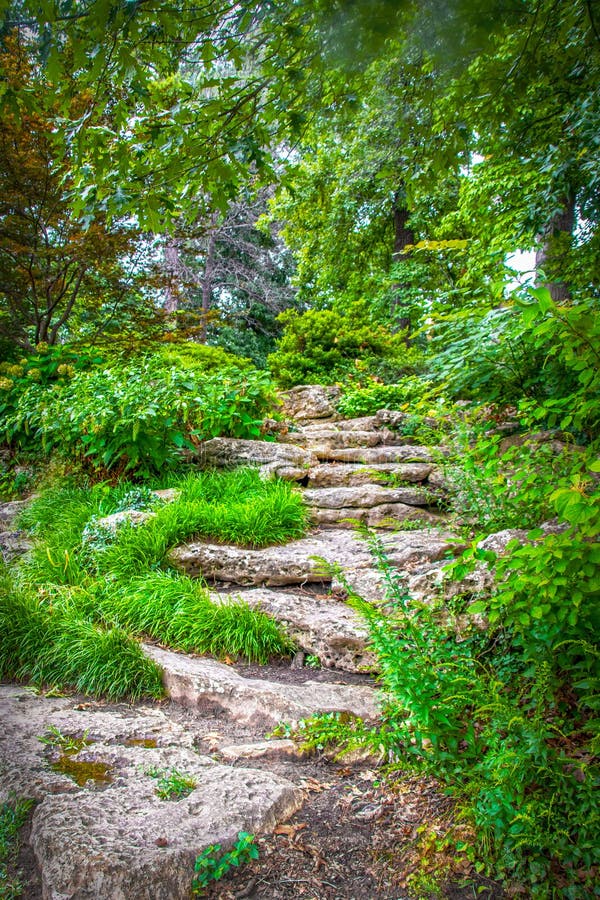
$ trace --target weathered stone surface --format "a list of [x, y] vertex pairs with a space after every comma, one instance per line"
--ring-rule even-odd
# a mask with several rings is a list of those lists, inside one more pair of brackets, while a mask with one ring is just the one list
[[353, 527], [358, 523], [363, 523], [370, 527], [385, 528], [396, 528], [401, 523], [416, 520], [432, 524], [443, 524], [443, 517], [434, 514], [423, 508], [400, 503], [391, 503], [363, 508], [358, 507], [336, 508], [313, 508], [311, 512], [311, 520], [318, 525], [335, 525], [339, 527]]
[[341, 462], [355, 462], [369, 465], [383, 463], [405, 463], [409, 462], [430, 463], [434, 461], [430, 450], [424, 446], [407, 444], [396, 446], [387, 446], [367, 448], [331, 448], [325, 444], [312, 447], [313, 454], [320, 460], [327, 460]]
[[170, 697], [179, 704], [202, 711], [221, 713], [240, 722], [268, 728], [282, 721], [294, 723], [317, 712], [350, 712], [362, 717], [371, 718], [377, 714], [376, 693], [371, 687], [307, 681], [300, 685], [271, 682], [266, 680], [244, 678], [229, 667], [213, 660], [193, 658], [149, 645], [144, 645], [145, 653], [162, 667], [165, 687]]
[[452, 486], [451, 480], [441, 467], [433, 467], [427, 478], [427, 482], [428, 486], [444, 491], [450, 490]]
[[[44, 900], [188, 900], [196, 856], [211, 843], [233, 844], [240, 830], [252, 832], [270, 829], [293, 813], [301, 804], [302, 794], [290, 781], [267, 772], [221, 765], [191, 749], [192, 736], [157, 709], [123, 706], [108, 712], [91, 703], [77, 710], [74, 700], [35, 697], [18, 687], [0, 686], [0, 714], [3, 726], [0, 736], [0, 796], [4, 799], [12, 792], [37, 799], [30, 840], [41, 870]], [[66, 735], [82, 734], [86, 729], [95, 742], [71, 758], [75, 764], [91, 760], [104, 762], [111, 766], [113, 781], [105, 786], [89, 782], [82, 788], [64, 774], [51, 770], [52, 752], [37, 739], [53, 725]], [[175, 801], [161, 801], [155, 794], [156, 780], [146, 773], [152, 768], [164, 771], [175, 768], [193, 777], [198, 785], [189, 796]], [[150, 737], [156, 740], [157, 747], [130, 746], [129, 740]]]
[[267, 758], [297, 758], [303, 755], [294, 741], [286, 739], [280, 739], [253, 743], [221, 746], [218, 749], [220, 757], [226, 761], [249, 760]]
[[[486, 551], [490, 551], [499, 556], [504, 555], [508, 544], [512, 541], [516, 541], [522, 545], [536, 542], [527, 536], [535, 529], [506, 529], [492, 534], [491, 534], [478, 543], [478, 548]], [[544, 536], [550, 534], [556, 534], [565, 531], [568, 527], [567, 523], [559, 523], [557, 519], [542, 523], [539, 527]]]
[[[114, 535], [122, 526], [126, 524], [132, 527], [140, 526], [156, 516], [156, 513], [150, 510], [139, 510], [131, 509], [117, 512], [103, 518], [96, 520], [95, 525], [104, 529]], [[92, 536], [84, 531], [82, 538], [84, 543], [88, 540], [92, 539]]]
[[417, 483], [425, 481], [434, 468], [432, 464], [408, 463], [389, 463], [367, 465], [347, 463], [323, 463], [311, 468], [308, 474], [308, 484], [310, 488], [346, 486], [356, 486], [366, 484], [387, 484], [393, 479], [413, 483]]
[[24, 531], [16, 530], [18, 531], [4, 531], [0, 532], [0, 555], [5, 562], [9, 562], [18, 556], [26, 552], [32, 548], [33, 544]]
[[381, 423], [376, 416], [364, 416], [355, 418], [334, 420], [327, 422], [319, 421], [312, 423], [303, 424], [302, 429], [302, 433], [311, 434], [326, 429], [337, 431], [371, 431], [376, 430], [381, 427]]
[[301, 385], [281, 394], [282, 410], [284, 416], [298, 421], [327, 418], [337, 415], [335, 406], [341, 396], [341, 389], [335, 386], [307, 385]]
[[328, 428], [318, 430], [290, 432], [280, 437], [280, 441], [287, 444], [294, 444], [310, 448], [314, 446], [334, 448], [369, 448], [397, 444], [398, 436], [386, 429], [378, 431], [336, 430]]
[[176, 548], [169, 553], [169, 561], [192, 577], [202, 576], [206, 578], [241, 585], [260, 585], [273, 586], [330, 581], [329, 577], [324, 573], [322, 565], [310, 558], [322, 554], [325, 545], [322, 536], [290, 542], [285, 545], [255, 550], [229, 545], [213, 544], [201, 541], [189, 543]]
[[428, 497], [425, 491], [413, 488], [392, 488], [379, 485], [367, 484], [362, 486], [352, 486], [330, 487], [304, 490], [303, 495], [305, 501], [309, 506], [324, 509], [341, 509], [349, 507], [356, 507], [367, 508], [379, 506], [383, 504], [403, 504], [413, 506], [424, 506], [428, 504]]
[[[191, 543], [174, 549], [170, 554], [171, 562], [193, 576], [203, 575], [220, 581], [247, 586], [253, 585], [276, 586], [309, 583], [339, 583], [315, 557], [321, 557], [329, 564], [338, 564], [344, 571], [348, 581], [359, 593], [371, 600], [380, 596], [379, 586], [381, 581], [379, 573], [373, 570], [373, 561], [366, 542], [359, 536], [351, 531], [333, 527], [315, 535], [278, 547], [269, 547], [259, 551], [202, 542]], [[432, 530], [395, 531], [381, 536], [382, 545], [392, 564], [402, 571], [415, 571], [418, 567], [452, 554], [457, 539], [450, 534]]]
[[0, 530], [10, 530], [13, 524], [22, 511], [28, 506], [32, 498], [20, 501], [17, 500], [0, 503]]
[[322, 599], [308, 593], [297, 594], [286, 591], [276, 591], [265, 588], [256, 588], [233, 595], [225, 594], [212, 594], [218, 603], [226, 603], [239, 597], [253, 608], [259, 608], [285, 626], [289, 634], [303, 651], [319, 658], [322, 666], [333, 667], [347, 671], [360, 671], [375, 669], [375, 657], [366, 650], [368, 631], [362, 619], [354, 610], [338, 599]]
[[257, 441], [226, 438], [215, 438], [203, 443], [198, 450], [198, 457], [203, 464], [222, 468], [247, 465], [258, 465], [267, 473], [292, 480], [299, 480], [305, 477], [311, 464], [316, 463], [315, 457], [309, 452], [301, 448], [290, 445], [263, 441]]

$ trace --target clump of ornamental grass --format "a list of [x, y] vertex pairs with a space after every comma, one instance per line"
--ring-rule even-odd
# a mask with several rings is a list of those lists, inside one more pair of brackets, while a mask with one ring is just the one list
[[288, 654], [293, 650], [293, 645], [273, 619], [238, 600], [223, 604], [213, 602], [202, 584], [186, 576], [172, 572], [156, 571], [138, 576], [119, 586], [108, 580], [100, 588], [94, 600], [97, 613], [105, 621], [119, 626], [136, 636], [146, 635], [174, 649], [222, 657], [227, 655], [240, 656], [254, 662], [265, 663], [271, 658]]
[[0, 653], [0, 675], [60, 686], [71, 686], [86, 693], [119, 697], [158, 696], [161, 692], [158, 669], [146, 659], [136, 639], [147, 636], [177, 650], [223, 656], [243, 657], [259, 664], [291, 652], [293, 643], [272, 619], [237, 599], [227, 603], [214, 603], [202, 582], [165, 569], [165, 557], [172, 546], [194, 536], [252, 546], [281, 542], [305, 533], [306, 515], [300, 496], [284, 483], [263, 481], [256, 470], [244, 469], [225, 473], [205, 472], [170, 480], [180, 493], [173, 502], [155, 505], [145, 488], [143, 503], [153, 514], [144, 523], [123, 523], [113, 530], [102, 527], [102, 518], [124, 508], [132, 498], [132, 484], [78, 486], [68, 485], [41, 493], [21, 516], [20, 527], [28, 527], [37, 540], [33, 552], [15, 568], [0, 605], [0, 627], [5, 638]]
[[149, 697], [161, 697], [163, 691], [160, 669], [144, 655], [138, 643], [120, 627], [101, 627], [83, 616], [78, 603], [72, 597], [44, 596], [43, 592], [35, 593], [11, 584], [5, 575], [0, 586], [0, 678], [25, 679], [36, 683], [71, 687], [86, 694], [103, 695], [113, 699]]

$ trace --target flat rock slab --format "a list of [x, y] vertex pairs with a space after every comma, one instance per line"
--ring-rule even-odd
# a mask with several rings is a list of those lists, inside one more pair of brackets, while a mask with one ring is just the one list
[[311, 507], [317, 507], [323, 509], [340, 509], [350, 507], [370, 508], [385, 504], [401, 504], [413, 506], [424, 506], [428, 504], [429, 499], [425, 490], [413, 488], [395, 488], [378, 485], [367, 484], [359, 486], [349, 486], [314, 488], [304, 489], [303, 494], [305, 502]]
[[[189, 900], [195, 857], [212, 843], [233, 844], [240, 830], [252, 832], [270, 829], [299, 808], [303, 793], [286, 779], [250, 768], [231, 768], [193, 751], [191, 736], [157, 709], [125, 706], [104, 710], [96, 703], [77, 704], [73, 699], [36, 697], [20, 687], [0, 685], [0, 714], [3, 726], [0, 738], [0, 797], [5, 800], [11, 792], [37, 800], [29, 839], [40, 867], [44, 900], [138, 900]], [[94, 742], [68, 759], [73, 768], [92, 761], [108, 764], [112, 781], [104, 785], [91, 780], [81, 787], [70, 777], [50, 768], [61, 752], [38, 741], [53, 725], [65, 735], [80, 735], [86, 731]], [[186, 797], [169, 802], [155, 796], [156, 779], [147, 773], [152, 769], [164, 771], [174, 768], [196, 779], [197, 787]], [[139, 739], [159, 746], [138, 746]]]
[[202, 464], [219, 468], [228, 468], [238, 466], [259, 466], [269, 474], [292, 480], [299, 480], [305, 478], [309, 467], [317, 462], [316, 458], [309, 452], [302, 448], [287, 444], [229, 438], [214, 438], [203, 443], [197, 451], [198, 458]]
[[[170, 562], [193, 577], [200, 576], [242, 586], [282, 586], [309, 583], [338, 584], [338, 580], [328, 569], [328, 565], [337, 565], [342, 568], [349, 583], [357, 592], [369, 599], [379, 599], [381, 576], [373, 568], [373, 560], [367, 544], [360, 536], [349, 530], [332, 528], [282, 546], [275, 546], [257, 550], [203, 542], [194, 542], [175, 548], [169, 555]], [[381, 543], [392, 565], [402, 571], [413, 572], [421, 566], [451, 555], [458, 539], [447, 533], [433, 528], [392, 532], [381, 536]], [[464, 543], [457, 547], [464, 550]]]
[[255, 609], [260, 609], [285, 626], [287, 631], [300, 649], [318, 658], [322, 666], [353, 672], [370, 671], [376, 668], [375, 657], [367, 651], [368, 629], [358, 613], [339, 599], [322, 599], [308, 593], [295, 593], [271, 590], [267, 588], [256, 588], [233, 594], [213, 594], [212, 598], [223, 604], [239, 598]]
[[324, 428], [318, 430], [313, 428], [309, 430], [302, 430], [281, 435], [279, 439], [281, 443], [300, 445], [308, 448], [325, 445], [331, 448], [358, 448], [362, 447], [369, 448], [386, 445], [398, 444], [398, 436], [391, 431], [385, 429], [377, 431], [343, 430]]
[[331, 712], [348, 712], [364, 718], [375, 718], [378, 709], [375, 690], [368, 686], [306, 681], [299, 685], [243, 677], [230, 667], [210, 659], [196, 658], [150, 645], [144, 645], [145, 653], [162, 668], [164, 684], [168, 694], [174, 702], [197, 710], [225, 715], [241, 723], [269, 728], [283, 722], [295, 724], [301, 719], [316, 713]]
[[420, 507], [399, 503], [391, 503], [363, 508], [358, 507], [336, 508], [312, 508], [311, 517], [313, 523], [319, 525], [333, 525], [339, 527], [354, 528], [358, 522], [373, 528], [390, 529], [398, 528], [404, 523], [415, 521], [437, 525], [444, 523], [443, 517]]
[[433, 464], [419, 463], [381, 463], [369, 465], [358, 463], [322, 463], [311, 468], [308, 474], [308, 488], [352, 486], [358, 486], [368, 484], [386, 484], [402, 482], [419, 483], [425, 481], [434, 469]]
[[354, 462], [369, 465], [383, 463], [405, 463], [409, 462], [430, 463], [434, 461], [431, 451], [426, 447], [418, 445], [409, 445], [387, 446], [364, 448], [359, 447], [349, 448], [333, 448], [324, 443], [311, 448], [315, 456], [321, 461]]

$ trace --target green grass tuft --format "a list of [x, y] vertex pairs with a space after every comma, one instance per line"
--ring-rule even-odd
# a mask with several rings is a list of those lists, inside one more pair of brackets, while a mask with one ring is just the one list
[[104, 590], [97, 599], [98, 611], [104, 620], [120, 626], [135, 635], [147, 635], [174, 649], [222, 657], [226, 655], [241, 656], [253, 662], [266, 663], [271, 658], [289, 654], [293, 649], [293, 645], [273, 619], [240, 601], [225, 605], [213, 603], [201, 583], [179, 574], [156, 571], [133, 579], [116, 590], [113, 583], [107, 582]]
[[160, 669], [144, 655], [138, 643], [122, 629], [117, 627], [102, 628], [83, 617], [76, 603], [53, 603], [47, 599], [7, 585], [4, 578], [4, 590], [0, 590], [0, 632], [3, 636], [0, 648], [0, 678], [25, 679], [36, 683], [75, 688], [82, 693], [107, 696], [111, 699], [150, 697], [159, 698], [163, 693]]
[[[80, 691], [115, 698], [161, 695], [159, 670], [145, 658], [135, 638], [145, 635], [175, 649], [211, 655], [241, 657], [260, 663], [292, 652], [293, 644], [273, 619], [237, 600], [225, 605], [213, 602], [201, 581], [163, 569], [166, 554], [172, 546], [194, 536], [257, 547], [282, 542], [306, 533], [306, 515], [300, 495], [283, 482], [263, 481], [256, 470], [244, 469], [225, 473], [205, 472], [169, 480], [182, 493], [173, 503], [155, 506], [153, 518], [137, 526], [125, 524], [112, 535], [96, 524], [98, 520], [125, 506], [133, 486], [126, 481], [115, 487], [104, 484], [82, 487], [68, 485], [42, 493], [21, 516], [20, 526], [29, 528], [37, 539], [34, 551], [14, 569], [0, 600], [0, 631], [4, 636], [0, 652], [0, 676], [73, 687]], [[84, 540], [84, 531], [93, 535], [93, 542]]]

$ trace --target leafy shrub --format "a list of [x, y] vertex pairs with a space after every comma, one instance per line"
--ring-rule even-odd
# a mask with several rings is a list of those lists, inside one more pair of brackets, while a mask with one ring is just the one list
[[488, 533], [508, 528], [532, 528], [554, 515], [554, 506], [551, 499], [553, 493], [560, 484], [570, 484], [573, 477], [585, 471], [585, 460], [577, 450], [567, 447], [558, 454], [551, 443], [524, 436], [518, 444], [501, 451], [502, 438], [498, 435], [477, 435], [468, 430], [456, 432], [451, 455], [444, 467], [450, 487], [450, 500], [455, 516], [472, 530]]
[[389, 384], [373, 381], [356, 386], [351, 384], [345, 387], [337, 408], [342, 415], [350, 417], [376, 414], [379, 409], [392, 409], [396, 410], [405, 408], [409, 405], [413, 406], [424, 398], [428, 391], [432, 391], [432, 385], [418, 376], [408, 376], [395, 383]]
[[210, 346], [192, 341], [186, 341], [173, 344], [167, 344], [156, 351], [155, 357], [165, 368], [174, 367], [190, 374], [216, 374], [220, 372], [235, 369], [247, 371], [253, 368], [249, 360], [226, 350], [220, 347]]
[[392, 381], [413, 368], [413, 359], [401, 336], [391, 334], [388, 329], [373, 320], [367, 302], [356, 303], [342, 313], [336, 310], [310, 310], [302, 314], [290, 309], [280, 315], [279, 320], [285, 327], [276, 352], [268, 357], [270, 368], [279, 384], [286, 387], [304, 383], [329, 383], [346, 378], [349, 373], [378, 375]]
[[96, 467], [149, 473], [176, 462], [184, 450], [193, 450], [199, 441], [220, 435], [247, 438], [259, 436], [263, 416], [271, 408], [272, 394], [268, 377], [255, 371], [225, 370], [219, 376], [188, 373], [175, 367], [166, 368], [154, 357], [102, 370], [76, 373], [66, 382], [24, 384], [22, 380], [9, 388], [6, 403], [13, 406], [4, 417], [4, 438], [18, 447], [40, 442], [45, 452], [55, 451], [88, 460]]
[[[441, 602], [417, 603], [408, 595], [375, 537], [369, 539], [387, 588], [387, 608], [376, 607], [354, 596], [353, 602], [366, 618], [388, 704], [377, 741], [398, 759], [408, 758], [446, 783], [478, 830], [479, 840], [476, 852], [491, 874], [517, 879], [533, 897], [562, 896], [585, 899], [593, 889], [600, 837], [593, 795], [600, 773], [597, 759], [600, 655], [590, 639], [595, 627], [600, 545], [594, 540], [600, 530], [600, 492], [597, 487], [585, 496], [574, 486], [554, 492], [555, 511], [571, 524], [568, 532], [545, 536], [534, 530], [531, 544], [509, 546], [509, 555], [497, 561], [497, 589], [490, 598], [470, 604], [468, 614], [485, 613], [490, 624], [486, 632], [463, 628], [458, 641], [454, 613]], [[366, 732], [364, 739], [372, 746], [374, 736]], [[361, 734], [354, 728], [351, 739]]]

